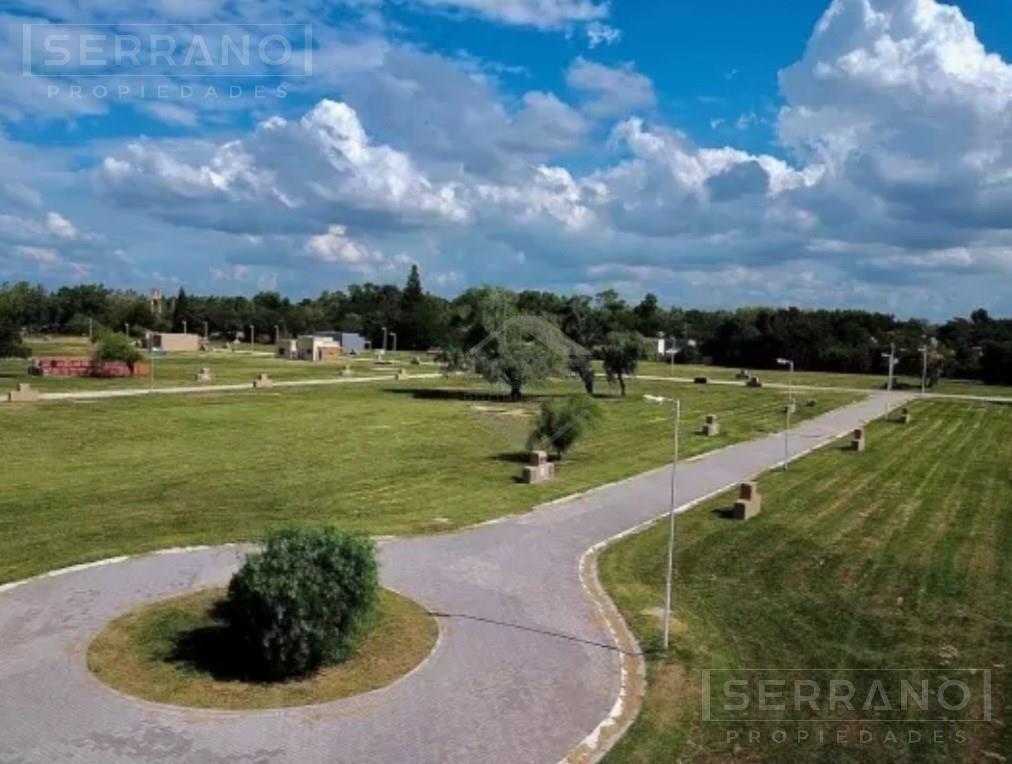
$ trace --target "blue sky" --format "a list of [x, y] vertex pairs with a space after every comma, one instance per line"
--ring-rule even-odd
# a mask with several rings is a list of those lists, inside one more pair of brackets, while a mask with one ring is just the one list
[[[704, 307], [751, 304], [853, 306], [938, 318], [984, 306], [996, 313], [1012, 313], [1012, 115], [1012, 16], [991, 0], [965, 0], [953, 6], [930, 0], [713, 0], [709, 2], [566, 0], [346, 0], [336, 3], [265, 0], [160, 0], [127, 10], [110, 0], [29, 0], [0, 13], [0, 278], [52, 284], [99, 280], [118, 286], [240, 293], [276, 288], [297, 297], [365, 280], [402, 282], [410, 263], [419, 262], [427, 288], [448, 295], [480, 283], [592, 293], [613, 287], [634, 301], [650, 290], [667, 303]], [[175, 61], [141, 67], [107, 60], [97, 70], [47, 59], [55, 46], [96, 34], [102, 56], [123, 36], [134, 35], [148, 54], [154, 31], [184, 43], [198, 36], [210, 44], [236, 29], [262, 40], [279, 23], [292, 41], [292, 59], [276, 67], [261, 61], [228, 70], [216, 59], [200, 70]], [[297, 31], [312, 29], [311, 74], [306, 77]], [[25, 76], [24, 24], [31, 24], [30, 77]]]

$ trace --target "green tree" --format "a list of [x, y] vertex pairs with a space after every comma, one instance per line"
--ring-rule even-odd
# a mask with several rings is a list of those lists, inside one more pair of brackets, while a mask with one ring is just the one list
[[626, 377], [635, 373], [642, 349], [642, 340], [638, 335], [626, 332], [615, 332], [608, 335], [605, 345], [601, 349], [601, 356], [606, 375], [610, 384], [618, 384], [623, 398], [626, 394]]
[[594, 391], [595, 375], [590, 355], [583, 352], [578, 352], [570, 355], [568, 364], [569, 370], [578, 376], [583, 384], [588, 395], [593, 395]]
[[124, 334], [108, 331], [101, 334], [93, 352], [93, 359], [98, 362], [124, 362], [132, 366], [143, 356], [130, 338]]
[[[182, 332], [184, 323], [193, 324], [189, 300], [184, 288], [180, 287], [173, 305], [172, 324], [172, 330], [178, 332]], [[188, 325], [187, 328], [190, 329], [193, 327]]]
[[230, 582], [224, 612], [232, 633], [259, 676], [271, 679], [283, 679], [307, 675], [323, 666], [341, 662], [351, 654], [370, 624], [378, 598], [378, 568], [373, 541], [365, 537], [342, 534], [332, 529], [305, 530], [291, 529], [273, 533], [267, 539], [262, 551], [249, 556]]
[[19, 327], [14, 324], [7, 315], [0, 313], [0, 358], [7, 357], [24, 358], [30, 356], [30, 349], [23, 343]]
[[578, 395], [544, 401], [541, 405], [538, 421], [528, 437], [527, 448], [532, 449], [540, 445], [553, 449], [560, 459], [589, 431], [599, 424], [602, 417], [601, 407], [590, 396]]

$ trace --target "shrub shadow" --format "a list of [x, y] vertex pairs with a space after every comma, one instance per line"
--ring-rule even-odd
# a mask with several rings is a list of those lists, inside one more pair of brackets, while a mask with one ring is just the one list
[[167, 656], [166, 660], [188, 671], [210, 675], [215, 681], [236, 681], [267, 684], [274, 683], [270, 679], [258, 674], [253, 668], [235, 634], [228, 626], [224, 614], [224, 600], [214, 604], [211, 615], [215, 623], [182, 632], [177, 636], [172, 652]]

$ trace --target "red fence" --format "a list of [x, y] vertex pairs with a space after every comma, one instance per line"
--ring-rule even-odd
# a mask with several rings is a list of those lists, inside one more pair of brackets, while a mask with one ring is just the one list
[[131, 366], [124, 362], [113, 361], [105, 362], [96, 362], [86, 358], [42, 358], [36, 360], [29, 369], [29, 373], [40, 376], [90, 377], [122, 377], [141, 376], [146, 374], [148, 370], [147, 364], [138, 362]]

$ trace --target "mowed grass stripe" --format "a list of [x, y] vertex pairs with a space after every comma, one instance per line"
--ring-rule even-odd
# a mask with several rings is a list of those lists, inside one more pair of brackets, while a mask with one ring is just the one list
[[[639, 720], [607, 760], [611, 762], [823, 761], [916, 762], [980, 761], [1012, 748], [1008, 724], [975, 726], [968, 742], [890, 746], [879, 737], [869, 745], [834, 746], [776, 745], [769, 740], [737, 749], [724, 738], [725, 726], [700, 723], [699, 669], [730, 667], [831, 668], [975, 667], [992, 669], [996, 718], [1009, 719], [1008, 655], [1012, 655], [1012, 505], [1008, 459], [1012, 458], [1012, 408], [985, 404], [918, 402], [910, 426], [878, 421], [868, 427], [868, 451], [859, 454], [828, 447], [760, 480], [764, 513], [745, 524], [720, 519], [711, 510], [730, 504], [730, 494], [680, 516], [674, 649], [667, 657], [651, 653], [648, 659], [648, 695]], [[607, 549], [601, 560], [601, 577], [647, 650], [658, 647], [661, 623], [649, 610], [662, 605], [666, 527], [658, 526]]]

